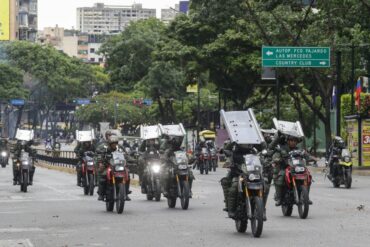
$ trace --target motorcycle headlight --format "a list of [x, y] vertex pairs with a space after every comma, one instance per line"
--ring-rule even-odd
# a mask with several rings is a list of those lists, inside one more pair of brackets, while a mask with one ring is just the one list
[[300, 173], [305, 171], [305, 169], [306, 168], [297, 166], [296, 168], [295, 166], [295, 171], [296, 173]]
[[8, 156], [7, 155], [7, 152], [3, 151], [2, 153], [1, 151], [1, 156], [4, 157]]
[[124, 171], [124, 167], [122, 166], [116, 166], [115, 169], [115, 171]]
[[22, 165], [29, 165], [29, 162], [28, 161], [24, 161], [23, 160]]
[[90, 161], [88, 162], [87, 163], [88, 166], [93, 166], [94, 164], [94, 162], [92, 161]]
[[177, 167], [181, 170], [189, 169], [187, 168], [189, 167], [185, 164], [181, 164]]
[[248, 178], [250, 181], [258, 180], [262, 177], [258, 174], [252, 174], [254, 173], [250, 174]]
[[151, 168], [154, 173], [159, 173], [161, 168], [160, 165], [156, 164], [157, 165], [152, 165]]
[[350, 157], [346, 156], [345, 158], [344, 156], [344, 161], [346, 162], [350, 162]]

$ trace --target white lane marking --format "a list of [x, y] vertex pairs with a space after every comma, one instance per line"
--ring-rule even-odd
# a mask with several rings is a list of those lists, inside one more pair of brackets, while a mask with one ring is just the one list
[[28, 243], [29, 247], [33, 247], [35, 246], [31, 243], [30, 239], [26, 239], [26, 243]]
[[40, 232], [44, 231], [43, 229], [39, 228], [0, 228], [0, 232], [3, 233], [13, 233], [30, 232]]
[[0, 214], [18, 214], [27, 213], [25, 211], [0, 211]]
[[81, 199], [79, 198], [72, 198], [60, 199], [54, 198], [56, 199], [32, 199], [14, 200], [15, 201], [7, 200], [0, 200], [0, 203], [12, 203], [29, 202], [51, 202], [68, 201], [81, 201]]

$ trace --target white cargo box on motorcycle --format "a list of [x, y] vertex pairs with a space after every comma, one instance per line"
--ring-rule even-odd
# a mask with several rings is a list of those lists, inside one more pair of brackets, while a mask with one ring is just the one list
[[183, 137], [186, 135], [185, 129], [184, 128], [181, 122], [180, 124], [176, 125], [163, 125], [159, 124], [159, 127], [162, 135], [172, 136]]
[[227, 131], [231, 142], [234, 142], [240, 145], [259, 145], [265, 142], [263, 137], [259, 126], [252, 109], [248, 109], [247, 111], [236, 111], [226, 112], [223, 110], [221, 110], [221, 120]]
[[93, 128], [92, 130], [86, 131], [82, 131], [76, 130], [76, 140], [80, 142], [82, 142], [93, 141], [95, 138], [95, 133]]
[[282, 133], [283, 134], [299, 138], [303, 138], [304, 137], [304, 133], [300, 122], [299, 121], [295, 122], [291, 122], [278, 120], [275, 118], [274, 117], [273, 121], [276, 129]]
[[142, 140], [155, 139], [160, 138], [162, 133], [160, 128], [159, 125], [145, 126], [141, 125], [140, 128], [140, 136]]
[[15, 139], [23, 141], [29, 141], [34, 139], [34, 131], [32, 130], [23, 130], [18, 128], [17, 131], [15, 138]]

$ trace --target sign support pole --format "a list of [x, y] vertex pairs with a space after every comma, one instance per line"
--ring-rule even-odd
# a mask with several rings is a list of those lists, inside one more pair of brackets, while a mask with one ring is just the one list
[[276, 101], [276, 115], [278, 120], [280, 120], [280, 83], [279, 81], [277, 69], [275, 70], [276, 76], [276, 98], [277, 96]]
[[341, 93], [342, 88], [341, 83], [341, 53], [342, 52], [338, 51], [336, 53], [336, 66], [337, 76], [336, 80], [337, 98], [337, 102], [336, 109], [337, 107], [336, 118], [336, 131], [337, 136], [341, 136]]

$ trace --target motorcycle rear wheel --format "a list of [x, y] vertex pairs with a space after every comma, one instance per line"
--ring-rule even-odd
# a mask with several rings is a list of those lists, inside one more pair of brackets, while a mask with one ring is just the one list
[[298, 208], [299, 215], [301, 219], [306, 219], [308, 215], [309, 209], [309, 204], [308, 199], [309, 201], [308, 191], [306, 187], [305, 186], [301, 186], [299, 192], [300, 190], [300, 194]]
[[239, 233], [245, 233], [247, 229], [247, 220], [237, 219], [235, 221], [236, 228]]
[[252, 201], [251, 205], [252, 213], [251, 225], [252, 233], [254, 237], [258, 238], [261, 236], [263, 228], [263, 216], [264, 206], [263, 201], [261, 197], [255, 196]]
[[181, 184], [181, 202], [181, 206], [183, 210], [187, 210], [189, 205], [190, 192], [190, 188], [189, 183], [188, 181], [182, 181]]
[[117, 197], [116, 206], [116, 210], [118, 214], [122, 214], [124, 209], [126, 197], [126, 188], [125, 184], [121, 183], [118, 186], [118, 190], [116, 190], [116, 199]]

